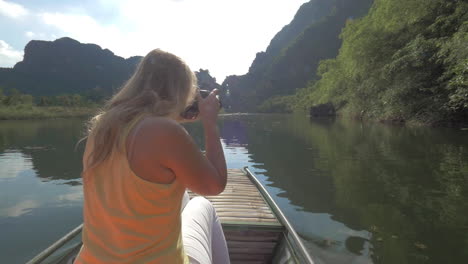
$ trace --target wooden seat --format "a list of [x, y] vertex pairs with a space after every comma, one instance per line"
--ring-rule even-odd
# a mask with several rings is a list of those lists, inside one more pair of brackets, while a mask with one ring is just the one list
[[[241, 169], [230, 169], [228, 172], [228, 179], [225, 191], [216, 196], [204, 196], [212, 202], [221, 221], [227, 242], [230, 256], [232, 263], [270, 263], [272, 259], [274, 250], [279, 243], [279, 240], [284, 229], [255, 185]], [[196, 196], [196, 194], [189, 192], [190, 197]]]

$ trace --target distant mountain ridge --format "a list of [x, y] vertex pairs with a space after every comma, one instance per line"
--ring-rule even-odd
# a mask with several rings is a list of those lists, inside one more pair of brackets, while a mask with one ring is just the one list
[[127, 59], [117, 56], [108, 49], [103, 49], [97, 45], [93, 44], [83, 44], [73, 39], [66, 37], [51, 41], [43, 41], [33, 40], [28, 43], [25, 48], [23, 61], [19, 62], [11, 69], [2, 69], [0, 72], [0, 85], [7, 89], [15, 88], [22, 92], [34, 95], [83, 94], [90, 93], [109, 94], [120, 86], [123, 82], [129, 78], [141, 58], [137, 56]]
[[[141, 56], [135, 56], [125, 59], [116, 55], [111, 51], [94, 44], [84, 44], [71, 38], [65, 37], [52, 41], [44, 41], [32, 40], [25, 47], [23, 61], [19, 62], [12, 68], [0, 68], [0, 86], [6, 90], [13, 89], [35, 96], [47, 96], [65, 94], [78, 94], [101, 97], [107, 97], [117, 90], [133, 73], [136, 67], [142, 58]], [[203, 81], [202, 86], [207, 89], [219, 87], [215, 79], [211, 77], [208, 70], [201, 70], [195, 74]]]
[[265, 52], [258, 53], [247, 74], [240, 76], [233, 75], [226, 78], [222, 85], [224, 92], [229, 91], [229, 96], [224, 95], [226, 103], [232, 112], [245, 111], [253, 112], [259, 110], [260, 105], [272, 97], [293, 94], [297, 89], [305, 87], [309, 81], [315, 80], [318, 63], [322, 60], [336, 57], [341, 44], [339, 36], [343, 28], [348, 20], [365, 15], [374, 0], [311, 0], [301, 6], [291, 23], [283, 28], [272, 40]]
[[[247, 74], [240, 76], [228, 76], [220, 86], [207, 70], [196, 71], [200, 87], [209, 89], [221, 87], [223, 101], [228, 111], [257, 112], [265, 102], [274, 97], [294, 94], [297, 89], [306, 87], [308, 82], [315, 80], [318, 65], [321, 60], [335, 58], [341, 45], [340, 34], [347, 21], [367, 13], [374, 0], [311, 0], [301, 6], [291, 23], [287, 25], [273, 38], [265, 52], [258, 53]], [[141, 57], [137, 56], [126, 59], [115, 55], [109, 50], [94, 44], [83, 44], [70, 38], [62, 38], [54, 41], [32, 41], [26, 45], [24, 59], [10, 69], [0, 68], [0, 86], [7, 90], [15, 88], [24, 93], [39, 95], [81, 94], [93, 98], [100, 98], [108, 96], [121, 86], [132, 74]]]

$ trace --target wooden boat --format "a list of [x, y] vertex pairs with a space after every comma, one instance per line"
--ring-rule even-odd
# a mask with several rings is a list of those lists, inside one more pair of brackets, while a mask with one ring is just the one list
[[[312, 258], [298, 235], [283, 213], [263, 186], [247, 167], [243, 169], [234, 169], [228, 170], [228, 182], [224, 192], [216, 196], [205, 197], [212, 202], [221, 221], [228, 245], [231, 263], [245, 263], [250, 264], [259, 263], [295, 263], [314, 264]], [[26, 264], [66, 264], [71, 263], [81, 247], [81, 234], [82, 225], [80, 225], [31, 260]], [[189, 193], [192, 198], [197, 194]]]

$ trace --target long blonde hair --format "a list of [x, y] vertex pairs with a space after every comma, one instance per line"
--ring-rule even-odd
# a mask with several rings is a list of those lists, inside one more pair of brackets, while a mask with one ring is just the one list
[[92, 169], [107, 159], [114, 150], [123, 150], [126, 139], [125, 130], [129, 124], [142, 115], [159, 116], [177, 116], [194, 100], [196, 89], [195, 87], [197, 82], [196, 77], [185, 62], [173, 54], [157, 49], [147, 54], [141, 61], [132, 77], [123, 86], [105, 105], [101, 112], [95, 116], [89, 121], [88, 128], [88, 140], [91, 136], [93, 140], [93, 150], [89, 157], [87, 169]]

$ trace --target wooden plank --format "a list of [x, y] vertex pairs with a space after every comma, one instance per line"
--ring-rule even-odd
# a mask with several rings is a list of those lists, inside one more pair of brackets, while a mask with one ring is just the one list
[[281, 231], [276, 231], [270, 230], [266, 231], [252, 230], [238, 230], [224, 229], [224, 233], [227, 238], [228, 236], [230, 240], [235, 241], [278, 241], [282, 233]]
[[257, 212], [256, 214], [246, 215], [245, 212], [240, 213], [238, 212], [219, 212], [218, 215], [220, 217], [236, 217], [252, 219], [257, 219], [255, 218], [264, 219], [276, 219], [273, 215], [269, 214], [262, 214]]
[[224, 192], [225, 194], [228, 193], [243, 193], [253, 195], [258, 195], [262, 196], [257, 192], [258, 191], [253, 189], [247, 188], [238, 187], [234, 188], [231, 186], [230, 188], [226, 188]]
[[230, 252], [229, 254], [231, 258], [232, 261], [234, 258], [238, 260], [263, 260], [268, 259], [272, 257], [272, 255], [270, 252], [266, 253], [262, 253], [258, 252], [259, 253], [251, 252], [249, 254], [234, 252]]
[[231, 263], [243, 263], [241, 264], [248, 263], [271, 263], [272, 256], [269, 254], [232, 254], [234, 255], [230, 255]]
[[251, 262], [260, 263], [268, 263], [268, 264], [272, 263], [272, 258], [273, 258], [272, 254], [258, 254], [252, 253], [248, 254], [236, 253], [235, 254], [231, 254], [230, 257], [231, 263], [253, 263]]
[[205, 197], [206, 199], [216, 201], [248, 201], [263, 202], [265, 205], [263, 197], [258, 196], [247, 196], [228, 194], [223, 195], [225, 196], [218, 196], [220, 197], [213, 196], [209, 196]]
[[245, 206], [234, 204], [228, 204], [224, 205], [218, 205], [217, 212], [221, 212], [223, 211], [228, 212], [226, 211], [237, 212], [243, 212], [249, 214], [247, 213], [254, 212], [264, 213], [268, 214], [273, 215], [269, 209], [269, 208], [264, 207], [258, 208], [255, 207], [250, 205], [245, 205]]
[[258, 197], [262, 197], [259, 194], [254, 192], [255, 191], [238, 190], [234, 190], [226, 189], [223, 194], [226, 195], [246, 195]]
[[220, 216], [227, 215], [243, 217], [244, 218], [252, 218], [257, 217], [262, 218], [266, 217], [267, 218], [276, 218], [271, 212], [264, 210], [265, 211], [259, 210], [255, 210], [257, 211], [252, 212], [250, 208], [247, 209], [243, 208], [238, 209], [232, 208], [224, 208], [217, 211], [219, 217]]
[[271, 262], [257, 261], [253, 261], [237, 260], [239, 261], [235, 260], [230, 262], [232, 263], [230, 264], [260, 264], [269, 263]]
[[219, 201], [212, 201], [213, 205], [215, 202], [220, 208], [224, 206], [225, 207], [231, 206], [244, 207], [242, 206], [247, 207], [255, 209], [258, 208], [266, 208], [270, 209], [269, 207], [262, 202], [255, 202], [241, 203], [237, 203], [236, 201], [232, 201], [224, 200], [226, 201], [221, 201], [217, 200]]
[[248, 209], [265, 210], [269, 212], [271, 212], [269, 208], [265, 206], [258, 206], [250, 204], [242, 204], [230, 203], [226, 203], [218, 202], [217, 205], [217, 207], [219, 210], [227, 208], [238, 209]]
[[284, 226], [277, 222], [260, 222], [244, 221], [228, 220], [230, 219], [223, 221], [222, 224], [223, 228], [227, 227], [228, 226], [241, 226], [252, 228], [257, 228], [261, 229], [266, 228], [271, 228], [275, 229], [276, 228], [280, 228], [284, 231]]
[[251, 225], [252, 224], [262, 224], [267, 223], [276, 224], [277, 222], [277, 220], [273, 219], [264, 219], [256, 218], [258, 219], [252, 218], [248, 219], [250, 218], [232, 217], [220, 217], [220, 219], [222, 223], [226, 222], [226, 223]]
[[242, 254], [270, 254], [272, 253], [272, 249], [268, 248], [252, 248], [244, 247], [240, 248], [236, 247], [232, 248], [230, 246], [229, 251], [230, 253], [235, 254], [237, 253]]
[[[229, 236], [229, 237], [229, 241], [238, 242], [274, 242], [275, 244], [279, 241], [278, 237], [272, 236], [262, 236], [258, 237], [248, 236]], [[226, 240], [228, 237], [228, 236], [226, 236]]]
[[246, 215], [245, 212], [240, 213], [238, 212], [219, 212], [218, 215], [220, 217], [226, 216], [233, 217], [245, 218], [252, 219], [257, 219], [255, 218], [264, 219], [277, 219], [271, 214], [264, 214], [257, 211], [254, 214]]
[[222, 196], [206, 196], [205, 198], [209, 200], [224, 200], [247, 201], [264, 201], [262, 197], [257, 195], [243, 195], [241, 196], [227, 193]]
[[251, 248], [258, 248], [269, 249], [274, 250], [272, 249], [276, 246], [276, 242], [252, 241], [227, 241], [229, 248], [242, 248], [246, 247]]
[[[228, 246], [231, 263], [271, 263], [273, 252], [279, 242], [284, 228], [279, 222], [269, 206], [257, 188], [247, 176], [240, 170], [234, 170], [230, 169], [228, 172], [228, 181], [225, 190], [220, 195], [214, 196], [206, 196], [205, 198], [211, 201], [216, 210], [222, 224]], [[198, 195], [190, 192], [189, 192], [191, 198]]]
[[207, 196], [206, 198], [212, 202], [215, 207], [222, 222], [233, 221], [234, 216], [240, 218], [235, 222], [244, 221], [252, 222], [256, 220], [259, 222], [265, 222], [265, 219], [270, 219], [274, 221], [275, 217], [266, 203], [260, 193], [254, 185], [242, 171], [238, 170], [228, 170], [228, 182], [225, 191], [221, 194], [217, 196]]

